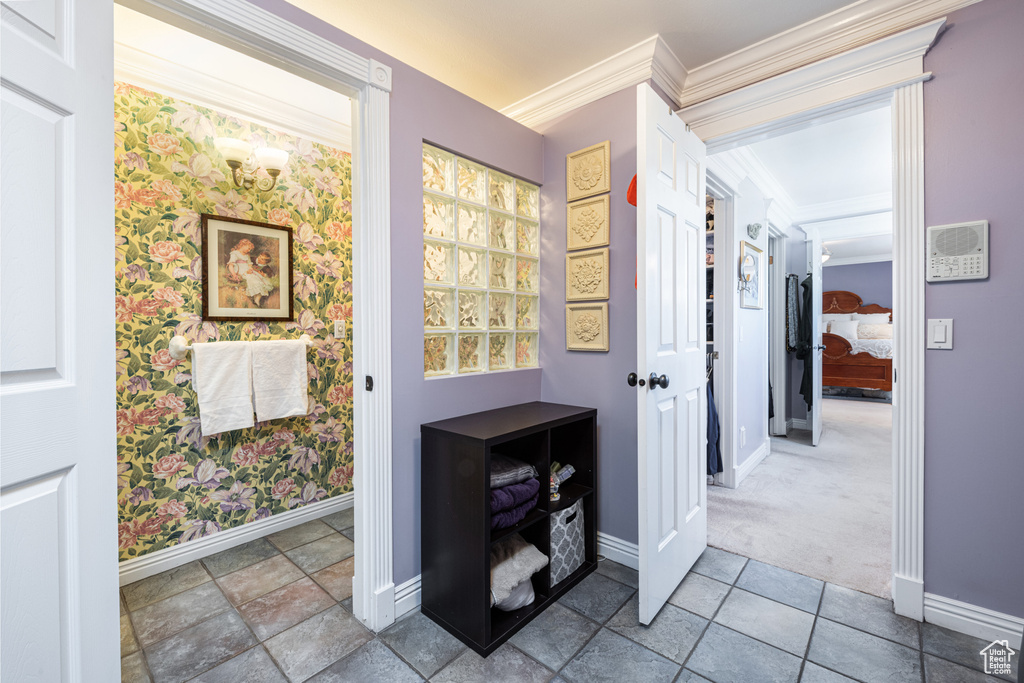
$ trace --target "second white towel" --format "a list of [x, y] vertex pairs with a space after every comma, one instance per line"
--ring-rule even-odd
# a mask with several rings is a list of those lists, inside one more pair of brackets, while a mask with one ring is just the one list
[[308, 380], [306, 359], [307, 347], [303, 340], [273, 340], [252, 343], [252, 376], [254, 405], [257, 420], [261, 421], [308, 414]]

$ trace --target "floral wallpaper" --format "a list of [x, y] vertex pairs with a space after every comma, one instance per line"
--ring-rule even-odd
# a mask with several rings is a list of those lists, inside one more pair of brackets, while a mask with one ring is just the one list
[[[331, 335], [331, 320], [352, 318], [351, 242], [351, 154], [122, 83], [115, 84], [115, 191], [118, 483], [120, 560], [129, 559], [353, 490], [353, 395], [351, 341]], [[295, 338], [305, 332], [316, 340], [307, 362], [312, 409], [310, 415], [256, 424], [254, 428], [201, 438], [195, 396], [191, 382], [191, 358], [176, 362], [166, 348], [175, 333], [195, 342]], [[200, 216], [203, 212], [290, 226], [294, 236], [295, 323], [215, 323], [202, 321]], [[289, 164], [271, 193], [241, 191], [234, 186], [212, 139], [226, 135], [289, 151]]]

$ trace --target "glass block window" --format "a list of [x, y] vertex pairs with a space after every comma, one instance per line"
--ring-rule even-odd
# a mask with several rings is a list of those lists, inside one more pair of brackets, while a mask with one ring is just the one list
[[539, 187], [424, 143], [423, 166], [424, 375], [428, 377], [537, 367], [538, 363], [539, 309]]

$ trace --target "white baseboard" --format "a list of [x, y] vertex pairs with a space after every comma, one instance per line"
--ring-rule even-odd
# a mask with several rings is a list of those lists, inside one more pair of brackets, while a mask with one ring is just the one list
[[793, 429], [801, 429], [806, 430], [808, 428], [806, 419], [791, 418], [787, 420], [787, 431]]
[[923, 607], [924, 599], [923, 580], [903, 575], [894, 575], [892, 579], [892, 594], [894, 606], [894, 610], [898, 615], [903, 616], [919, 621], [923, 621]]
[[766, 439], [757, 449], [754, 453], [750, 456], [740, 465], [734, 468], [735, 472], [733, 479], [737, 487], [752, 472], [754, 468], [764, 460], [770, 452], [770, 439]]
[[1024, 618], [1016, 617], [948, 598], [924, 592], [924, 620], [931, 623], [990, 642], [997, 640], [1008, 640], [1011, 648], [1020, 651], [1024, 632]]
[[350, 492], [336, 497], [277, 514], [267, 518], [222, 531], [210, 536], [176, 545], [119, 563], [119, 584], [123, 586], [259, 538], [354, 506], [354, 493]]
[[635, 570], [639, 570], [639, 549], [637, 544], [628, 542], [599, 531], [597, 532], [598, 548], [598, 554], [602, 555], [606, 558]]
[[422, 600], [421, 589], [421, 574], [414, 577], [399, 585], [395, 589], [395, 620], [399, 619], [406, 614], [415, 610], [419, 609]]

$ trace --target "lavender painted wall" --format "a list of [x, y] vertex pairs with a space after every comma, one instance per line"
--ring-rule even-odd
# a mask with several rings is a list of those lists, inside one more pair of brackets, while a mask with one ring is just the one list
[[[807, 420], [807, 407], [802, 396], [799, 392], [803, 369], [803, 361], [797, 360], [794, 352], [787, 353], [788, 383], [786, 414], [788, 419]], [[798, 278], [798, 305], [802, 305], [802, 290], [799, 285], [807, 275], [807, 251], [806, 244], [802, 239], [790, 238], [787, 243], [787, 257], [786, 270], [787, 274], [796, 274]]]
[[[636, 292], [633, 282], [636, 270], [636, 209], [626, 201], [625, 192], [636, 170], [636, 89], [628, 88], [583, 107], [550, 124], [544, 130], [544, 184], [541, 194], [542, 233], [541, 246], [541, 289], [542, 293], [540, 361], [543, 368], [541, 391], [543, 400], [598, 408], [598, 469], [599, 503], [597, 525], [600, 531], [633, 543], [638, 541], [637, 478], [637, 390], [626, 385], [626, 375], [636, 370]], [[566, 211], [565, 154], [607, 140], [611, 141], [609, 353], [565, 351], [565, 300]]]
[[[390, 98], [392, 366], [393, 415], [394, 579], [397, 585], [419, 574], [420, 559], [419, 520], [420, 424], [457, 415], [541, 399], [541, 369], [525, 370], [487, 375], [426, 380], [423, 376], [422, 187], [422, 140], [427, 140], [534, 182], [542, 181], [542, 136], [328, 24], [280, 0], [252, 0], [257, 5], [358, 54], [385, 63], [393, 69], [393, 91]], [[550, 332], [541, 326], [541, 337], [559, 334], [560, 325]], [[558, 230], [555, 225], [543, 227], [545, 231]]]
[[822, 270], [823, 291], [840, 290], [849, 291], [859, 295], [865, 304], [876, 304], [888, 308], [892, 308], [892, 261], [831, 266], [824, 266]]
[[925, 219], [928, 226], [982, 219], [990, 221], [990, 277], [983, 281], [926, 285], [926, 316], [955, 319], [954, 349], [925, 352], [925, 591], [1024, 618], [1024, 526], [1024, 455], [1019, 428], [1024, 368], [1016, 349], [1024, 335], [1024, 318], [1019, 294], [1020, 254], [1024, 252], [1019, 186], [1024, 174], [1024, 133], [1019, 116], [1024, 107], [1024, 4], [1013, 0], [987, 0], [949, 15], [950, 28], [925, 58], [925, 71], [934, 72], [934, 79], [924, 84], [925, 132]]

